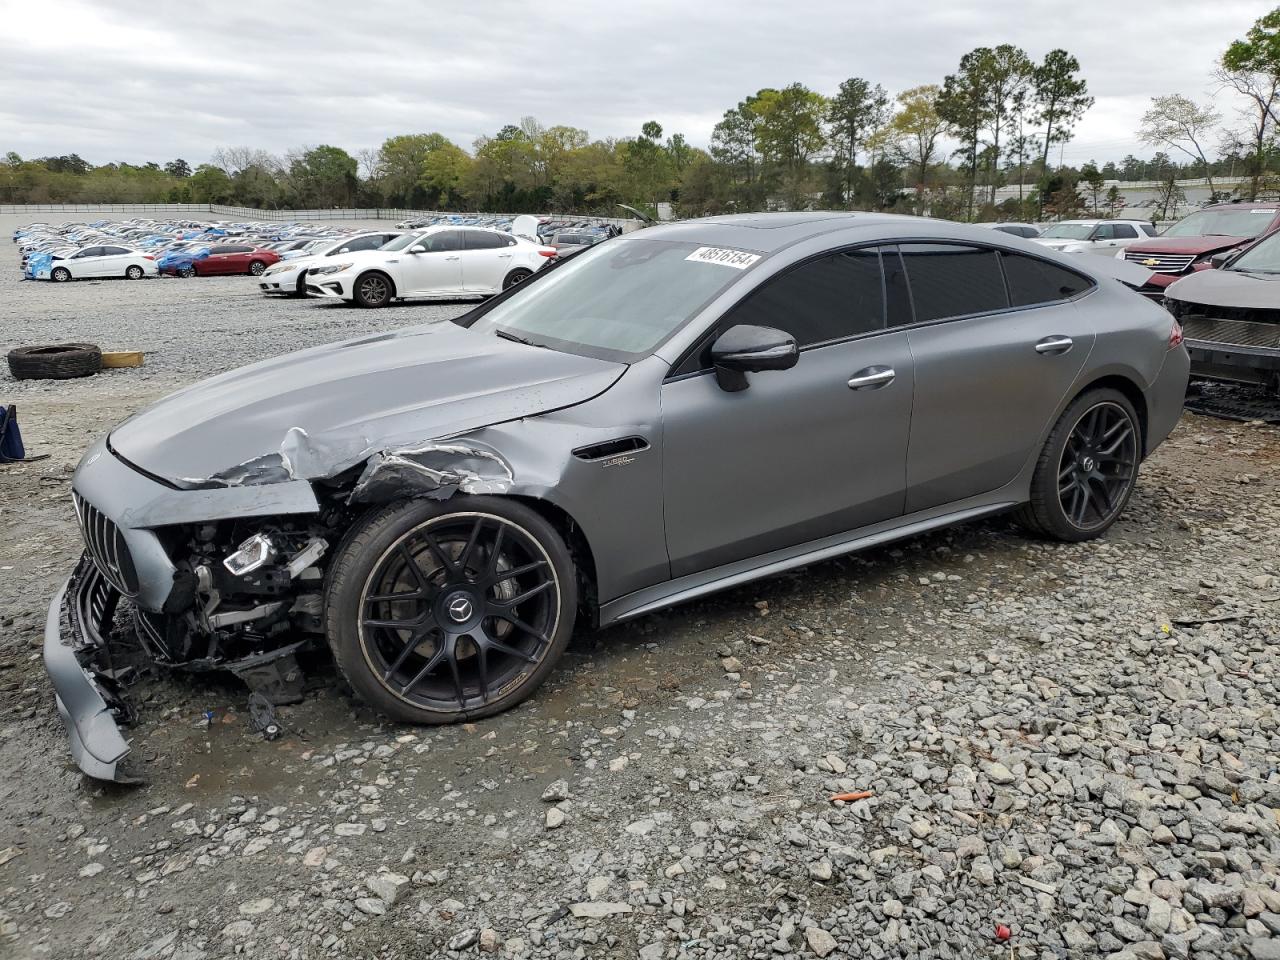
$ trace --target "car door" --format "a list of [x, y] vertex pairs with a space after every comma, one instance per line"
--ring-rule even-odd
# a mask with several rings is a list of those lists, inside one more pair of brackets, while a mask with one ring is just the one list
[[1102, 254], [1114, 256], [1116, 251], [1137, 242], [1142, 236], [1135, 225], [1118, 223], [1110, 225], [1110, 240], [1106, 247], [1094, 251]]
[[82, 279], [97, 277], [98, 259], [101, 255], [101, 247], [95, 246], [84, 248], [68, 258], [66, 266], [70, 271], [73, 278]]
[[[887, 329], [879, 250], [866, 248], [819, 256], [764, 282], [724, 316], [662, 386], [664, 518], [673, 577], [835, 535], [903, 513], [907, 442], [911, 415], [913, 367], [905, 332]], [[801, 349], [798, 363], [792, 369], [749, 374], [746, 390], [725, 392], [709, 367], [710, 346], [716, 336], [738, 323], [774, 327], [792, 333]]]
[[974, 245], [946, 243], [905, 243], [900, 245], [914, 312], [906, 334], [915, 364], [915, 389], [907, 470], [906, 514], [988, 493], [1013, 480], [1037, 449], [1041, 438], [1092, 349], [1095, 331], [1074, 301], [1094, 288], [1091, 280], [1055, 263], [1037, 257]]
[[[464, 292], [461, 266], [462, 230], [441, 230], [426, 235], [399, 256], [399, 278], [397, 282], [398, 296], [438, 296], [457, 295]], [[426, 249], [417, 254], [411, 251], [420, 246]]]
[[132, 252], [126, 248], [115, 246], [103, 246], [101, 259], [97, 263], [98, 276], [113, 277], [123, 277], [128, 265], [132, 258]]
[[501, 292], [503, 280], [512, 267], [512, 262], [516, 242], [514, 238], [493, 231], [469, 229], [463, 231], [464, 248], [461, 254], [463, 285], [468, 293], [488, 294]]
[[216, 245], [210, 248], [208, 256], [196, 262], [197, 273], [207, 276], [224, 274], [228, 272], [227, 261], [233, 247], [226, 245]]

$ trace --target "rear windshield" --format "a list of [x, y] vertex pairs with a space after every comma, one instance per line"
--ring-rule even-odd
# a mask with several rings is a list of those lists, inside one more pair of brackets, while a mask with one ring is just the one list
[[1249, 238], [1258, 236], [1268, 227], [1278, 212], [1270, 208], [1244, 208], [1207, 211], [1192, 214], [1170, 227], [1163, 235], [1167, 237], [1189, 237], [1218, 235]]
[[481, 316], [471, 327], [472, 331], [506, 335], [551, 348], [626, 362], [645, 356], [688, 321], [718, 293], [743, 276], [746, 269], [762, 258], [748, 251], [718, 250], [692, 243], [637, 239], [630, 239], [592, 246]]

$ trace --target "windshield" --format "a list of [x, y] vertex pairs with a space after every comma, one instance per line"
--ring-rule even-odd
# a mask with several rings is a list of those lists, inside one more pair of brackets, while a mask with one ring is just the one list
[[[538, 345], [610, 359], [632, 361], [645, 356], [692, 317], [719, 292], [743, 276], [743, 268], [710, 261], [707, 249], [693, 243], [638, 239], [629, 239], [591, 247], [507, 300], [496, 305], [473, 324], [472, 330], [506, 335]], [[761, 258], [757, 256], [739, 252], [738, 261], [748, 267]], [[735, 251], [710, 251], [728, 256]], [[702, 259], [690, 259], [699, 250]]]
[[391, 241], [378, 249], [386, 251], [397, 251], [406, 249], [421, 238], [422, 234], [414, 233], [410, 233], [401, 236]]
[[1040, 235], [1039, 239], [1055, 239], [1088, 240], [1094, 229], [1093, 224], [1061, 223], [1051, 226]]
[[1249, 238], [1259, 236], [1270, 224], [1278, 211], [1269, 208], [1253, 209], [1249, 208], [1202, 211], [1192, 214], [1175, 224], [1163, 233], [1164, 237], [1193, 237], [1215, 235]]
[[1233, 271], [1274, 274], [1280, 273], [1280, 234], [1273, 234], [1239, 256], [1227, 269]]

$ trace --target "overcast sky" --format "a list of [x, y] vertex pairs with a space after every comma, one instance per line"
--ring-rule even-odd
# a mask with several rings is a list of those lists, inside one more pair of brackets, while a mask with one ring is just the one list
[[1225, 113], [1232, 103], [1210, 87], [1209, 73], [1218, 54], [1271, 6], [1271, 2], [1167, 0], [1152, 5], [1099, 0], [926, 0], [910, 3], [642, 0], [633, 3], [493, 0], [264, 3], [148, 0], [0, 0], [0, 153], [13, 149], [25, 157], [77, 152], [92, 163], [164, 161], [181, 156], [196, 166], [220, 146], [252, 146], [278, 153], [302, 145], [335, 144], [354, 152], [395, 134], [440, 131], [469, 149], [473, 140], [523, 116], [585, 128], [594, 137], [634, 135], [649, 118], [703, 147], [722, 112], [759, 88], [799, 82], [828, 95], [848, 76], [863, 76], [893, 92], [938, 81], [974, 46], [1012, 42], [1037, 59], [1058, 45], [1077, 56], [1096, 102], [1064, 152], [1067, 163], [1151, 155], [1133, 133], [1151, 95], [1179, 92], [1203, 100], [1214, 94]]

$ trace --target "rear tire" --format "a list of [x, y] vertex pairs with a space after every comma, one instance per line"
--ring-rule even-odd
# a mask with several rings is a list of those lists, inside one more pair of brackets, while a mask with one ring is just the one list
[[1031, 484], [1031, 500], [1020, 508], [1018, 518], [1032, 533], [1072, 543], [1097, 538], [1108, 530], [1124, 510], [1136, 484], [1141, 453], [1141, 427], [1131, 402], [1116, 389], [1100, 388], [1084, 392], [1067, 407], [1052, 430], [1037, 461]]
[[385, 274], [374, 271], [370, 271], [361, 275], [355, 280], [353, 291], [353, 299], [359, 306], [367, 308], [375, 308], [387, 306], [394, 296], [394, 289], [391, 279]]
[[249, 265], [249, 274], [256, 277], [262, 275], [266, 268], [266, 266], [262, 261], [254, 260]]
[[442, 724], [488, 716], [510, 708], [530, 696], [551, 672], [572, 635], [577, 605], [575, 569], [564, 542], [541, 516], [519, 503], [500, 497], [459, 495], [446, 502], [423, 499], [391, 503], [357, 521], [348, 532], [331, 567], [325, 595], [325, 630], [339, 670], [357, 694], [385, 715], [407, 723]]
[[504, 291], [526, 280], [533, 275], [532, 271], [524, 268], [517, 268], [509, 273], [504, 279], [502, 290]]
[[54, 282], [68, 282], [71, 278], [71, 274], [66, 268], [58, 267], [51, 272], [50, 277]]
[[136, 265], [131, 265], [126, 269], [125, 278], [132, 280], [139, 280], [143, 278], [144, 274], [144, 269]]

